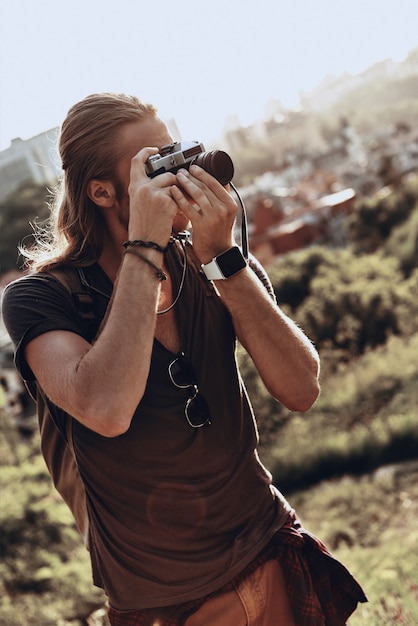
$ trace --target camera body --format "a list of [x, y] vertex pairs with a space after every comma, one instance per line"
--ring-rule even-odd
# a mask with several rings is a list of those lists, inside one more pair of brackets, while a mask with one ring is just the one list
[[206, 152], [203, 144], [197, 141], [183, 141], [176, 142], [163, 146], [158, 154], [150, 156], [146, 163], [146, 171], [148, 176], [152, 178], [165, 172], [169, 172], [176, 173], [180, 168], [189, 169], [190, 165], [197, 164], [217, 179], [222, 185], [226, 185], [232, 180], [234, 172], [234, 167], [231, 159], [227, 153], [219, 150], [215, 150]]
[[198, 155], [203, 153], [205, 149], [202, 143], [196, 142], [183, 141], [172, 143], [164, 146], [160, 149], [159, 153], [150, 157], [146, 163], [146, 168], [148, 176], [152, 178], [164, 172], [171, 172], [176, 173], [181, 168], [188, 169], [193, 158]]

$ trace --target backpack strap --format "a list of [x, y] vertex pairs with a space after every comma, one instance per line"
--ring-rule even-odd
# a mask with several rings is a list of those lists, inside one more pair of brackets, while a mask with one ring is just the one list
[[63, 284], [72, 295], [76, 306], [81, 318], [87, 322], [95, 320], [93, 304], [93, 299], [89, 288], [86, 283], [81, 269], [66, 266], [58, 269], [52, 270], [48, 272]]

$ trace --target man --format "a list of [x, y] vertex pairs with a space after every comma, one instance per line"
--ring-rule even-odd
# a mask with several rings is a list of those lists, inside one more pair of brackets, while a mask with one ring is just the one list
[[[70, 426], [75, 457], [86, 491], [89, 526], [88, 540], [95, 584], [103, 587], [108, 597], [110, 624], [145, 624], [203, 626], [342, 624], [364, 595], [357, 583], [321, 544], [302, 530], [285, 498], [271, 485], [271, 476], [256, 456], [257, 432], [249, 402], [235, 360], [236, 337], [248, 351], [269, 393], [291, 410], [307, 411], [318, 395], [319, 357], [308, 339], [275, 303], [266, 277], [261, 281], [255, 264], [248, 265], [234, 246], [233, 228], [237, 207], [227, 188], [198, 166], [149, 178], [145, 162], [173, 140], [153, 107], [126, 95], [102, 94], [88, 97], [70, 110], [61, 130], [60, 148], [63, 170], [62, 191], [56, 202], [51, 240], [28, 252], [33, 273], [7, 287], [3, 304], [5, 320], [16, 346], [16, 364], [23, 378], [39, 385], [64, 436]], [[90, 336], [84, 331], [70, 293], [48, 272], [62, 266], [82, 269], [82, 281], [89, 287], [99, 323]], [[223, 256], [226, 276], [209, 280], [212, 260]], [[179, 234], [192, 225], [193, 241]]]

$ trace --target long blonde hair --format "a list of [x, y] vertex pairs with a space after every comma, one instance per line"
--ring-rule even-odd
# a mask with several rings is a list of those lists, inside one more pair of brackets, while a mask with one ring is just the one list
[[114, 181], [116, 188], [118, 182], [114, 180], [116, 164], [123, 155], [118, 140], [121, 128], [129, 122], [140, 121], [149, 116], [155, 119], [157, 112], [153, 105], [141, 103], [136, 97], [122, 94], [103, 93], [90, 95], [72, 107], [62, 125], [58, 146], [62, 164], [63, 174], [54, 192], [54, 198], [51, 207], [51, 217], [46, 228], [37, 228], [35, 232], [35, 245], [28, 249], [21, 250], [31, 271], [41, 271], [63, 264], [85, 266], [94, 263], [101, 256], [104, 231], [104, 224], [100, 212], [87, 194], [88, 183], [93, 179]]

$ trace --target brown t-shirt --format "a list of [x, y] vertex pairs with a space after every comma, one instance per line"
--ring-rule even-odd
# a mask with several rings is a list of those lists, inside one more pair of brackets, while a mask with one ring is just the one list
[[[252, 411], [235, 360], [235, 337], [230, 316], [211, 284], [199, 271], [194, 261], [190, 244], [186, 244], [188, 263], [183, 288], [175, 308], [183, 351], [193, 365], [200, 391], [210, 406], [211, 426], [194, 429], [185, 420], [184, 409], [189, 390], [175, 388], [168, 374], [168, 366], [175, 356], [155, 339], [146, 392], [136, 411], [128, 432], [116, 438], [105, 438], [72, 419], [73, 442], [78, 465], [86, 490], [89, 519], [89, 546], [95, 583], [104, 588], [111, 605], [120, 610], [138, 609], [171, 605], [196, 599], [221, 587], [240, 572], [260, 551], [283, 524], [290, 510], [288, 503], [272, 485], [271, 475], [260, 462], [256, 451], [257, 433]], [[5, 321], [17, 348], [16, 363], [24, 378], [30, 379], [31, 375], [23, 356], [25, 345], [38, 334], [56, 329], [64, 329], [83, 334], [77, 312], [68, 293], [53, 278], [35, 275], [12, 284], [6, 291], [4, 306]], [[97, 265], [84, 270], [89, 283], [94, 286], [96, 313], [104, 314], [112, 286]], [[180, 242], [170, 246], [167, 259], [175, 293], [181, 281], [183, 257]], [[56, 420], [70, 419], [57, 409]]]

